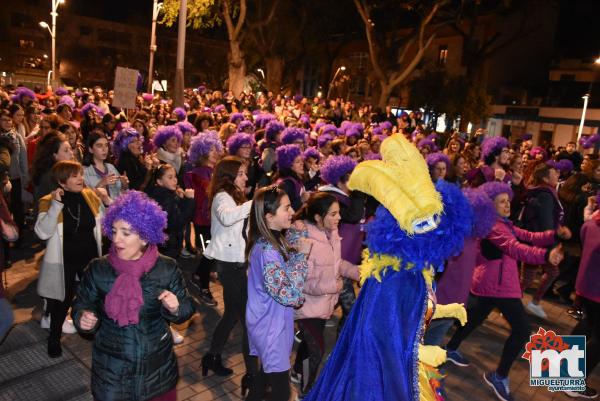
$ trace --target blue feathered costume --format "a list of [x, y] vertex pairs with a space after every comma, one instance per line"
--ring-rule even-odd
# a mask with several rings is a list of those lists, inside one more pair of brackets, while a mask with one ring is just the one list
[[396, 135], [385, 140], [382, 145], [383, 161], [367, 161], [358, 165], [350, 180], [349, 186], [372, 195], [381, 203], [372, 222], [367, 227], [367, 245], [361, 270], [362, 289], [334, 349], [311, 391], [304, 399], [310, 401], [432, 401], [441, 399], [440, 376], [435, 367], [445, 361], [445, 351], [438, 347], [422, 345], [423, 333], [430, 319], [440, 317], [457, 317], [464, 324], [466, 314], [462, 305], [455, 304], [436, 307], [432, 287], [433, 269], [441, 267], [447, 258], [460, 252], [465, 238], [471, 231], [472, 212], [465, 198], [455, 186], [440, 181], [435, 188], [432, 184], [424, 161], [416, 149], [402, 135]]

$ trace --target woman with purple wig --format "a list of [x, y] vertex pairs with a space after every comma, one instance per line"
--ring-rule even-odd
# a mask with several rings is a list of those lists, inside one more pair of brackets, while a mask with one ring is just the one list
[[78, 330], [83, 333], [95, 333], [92, 367], [91, 389], [94, 398], [98, 400], [148, 400], [175, 401], [178, 376], [177, 361], [173, 349], [170, 323], [182, 323], [191, 317], [194, 311], [192, 301], [186, 289], [182, 275], [175, 260], [159, 254], [157, 246], [165, 241], [166, 215], [159, 205], [139, 191], [129, 191], [114, 201], [102, 222], [102, 232], [113, 242], [108, 255], [92, 261], [83, 274], [71, 315]]
[[294, 210], [299, 210], [306, 196], [306, 191], [303, 182], [304, 166], [304, 162], [301, 148], [297, 145], [293, 144], [291, 145], [283, 145], [277, 148], [276, 153], [277, 157], [278, 175], [276, 181], [278, 187], [284, 191], [289, 197]]
[[483, 379], [490, 386], [501, 400], [508, 401], [513, 400], [510, 390], [508, 375], [513, 362], [521, 353], [521, 349], [528, 340], [531, 333], [530, 323], [521, 300], [522, 294], [519, 278], [518, 261], [534, 264], [550, 263], [557, 266], [564, 257], [561, 246], [555, 246], [556, 236], [562, 237], [565, 233], [560, 230], [551, 230], [535, 233], [515, 227], [509, 219], [512, 190], [508, 184], [497, 182], [487, 182], [480, 187], [494, 203], [496, 211], [496, 220], [489, 234], [482, 240], [478, 257], [480, 263], [476, 266], [470, 290], [472, 295], [467, 311], [468, 319], [466, 325], [458, 329], [447, 345], [447, 359], [457, 365], [462, 367], [469, 366], [470, 362], [457, 351], [461, 343], [478, 327], [483, 323], [494, 308], [498, 308], [511, 327], [511, 333], [504, 346], [498, 367], [495, 371], [485, 373]]
[[117, 135], [112, 144], [113, 154], [117, 160], [116, 167], [120, 174], [126, 175], [129, 181], [129, 188], [135, 190], [143, 190], [150, 179], [150, 175], [149, 171], [154, 164], [158, 164], [157, 160], [153, 159], [149, 156], [143, 157], [142, 148], [143, 137], [134, 128], [128, 128], [120, 131]]
[[178, 126], [174, 125], [169, 126], [163, 126], [159, 128], [153, 138], [153, 142], [156, 148], [157, 158], [163, 163], [167, 163], [174, 167], [177, 174], [181, 174], [181, 168], [183, 164], [183, 153], [181, 146], [183, 139], [182, 133]]

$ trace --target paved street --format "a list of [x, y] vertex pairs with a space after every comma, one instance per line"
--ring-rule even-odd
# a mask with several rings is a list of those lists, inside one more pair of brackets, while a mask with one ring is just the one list
[[[91, 342], [76, 334], [63, 336], [63, 357], [53, 360], [46, 356], [46, 332], [38, 327], [40, 302], [35, 292], [35, 281], [37, 273], [37, 262], [41, 254], [32, 252], [26, 254], [18, 253], [17, 257], [23, 257], [6, 274], [10, 294], [16, 309], [16, 318], [18, 323], [0, 349], [0, 401], [75, 400], [90, 400], [89, 383], [91, 360]], [[178, 387], [178, 399], [193, 401], [222, 400], [240, 400], [240, 381], [244, 371], [240, 347], [240, 329], [235, 330], [224, 353], [225, 364], [233, 368], [235, 374], [227, 379], [211, 375], [202, 379], [200, 368], [200, 359], [209, 346], [210, 335], [222, 311], [221, 288], [217, 283], [212, 289], [220, 305], [215, 309], [198, 304], [198, 311], [187, 328], [179, 330], [185, 335], [185, 342], [175, 348], [178, 359], [181, 377]], [[484, 371], [491, 370], [498, 361], [502, 344], [508, 333], [508, 327], [499, 314], [494, 312], [489, 320], [463, 344], [461, 350], [472, 362], [472, 366], [468, 368], [447, 367], [446, 386], [449, 400], [496, 400], [495, 396], [481, 378]], [[510, 377], [515, 399], [538, 401], [571, 399], [561, 393], [551, 393], [542, 388], [532, 389], [528, 383], [528, 362], [519, 359], [515, 364]], [[565, 312], [566, 306], [544, 302], [549, 318], [546, 322], [538, 321], [545, 329], [554, 329], [560, 334], [568, 334], [575, 323]], [[330, 350], [334, 341], [337, 314], [327, 329], [327, 349]], [[600, 376], [596, 370], [587, 380], [592, 387], [600, 388]], [[190, 273], [194, 263], [182, 260], [182, 268], [187, 277]], [[191, 288], [192, 295], [196, 289]]]

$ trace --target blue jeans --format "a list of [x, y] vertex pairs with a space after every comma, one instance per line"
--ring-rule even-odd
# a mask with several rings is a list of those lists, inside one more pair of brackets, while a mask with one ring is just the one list
[[14, 314], [10, 302], [5, 298], [0, 298], [0, 343], [2, 342], [5, 336], [12, 326], [14, 321]]
[[443, 318], [437, 319], [431, 321], [425, 333], [424, 338], [424, 345], [434, 345], [441, 346], [445, 337], [447, 333], [454, 323], [454, 319], [448, 318]]

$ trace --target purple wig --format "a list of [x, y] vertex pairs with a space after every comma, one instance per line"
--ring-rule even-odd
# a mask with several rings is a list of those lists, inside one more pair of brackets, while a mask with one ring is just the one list
[[153, 143], [156, 148], [162, 147], [165, 143], [168, 140], [172, 137], [176, 137], [179, 144], [181, 144], [183, 137], [181, 132], [179, 128], [173, 124], [169, 126], [162, 126], [158, 128], [153, 138]]
[[497, 196], [504, 193], [508, 194], [511, 201], [513, 197], [513, 192], [510, 186], [504, 182], [490, 181], [492, 182], [487, 182], [481, 185], [478, 189], [482, 190], [493, 202]]
[[187, 113], [185, 109], [181, 107], [178, 107], [173, 110], [173, 115], [174, 113], [178, 121], [183, 121], [186, 119], [187, 115]]
[[71, 109], [72, 111], [75, 107], [75, 104], [73, 99], [68, 95], [65, 95], [60, 98], [59, 105], [63, 105], [62, 104], [69, 106]]
[[214, 106], [214, 113], [219, 113], [226, 112], [226, 108], [225, 105], [221, 104]]
[[328, 184], [333, 185], [337, 185], [343, 176], [352, 172], [357, 164], [353, 159], [347, 156], [332, 156], [325, 161], [320, 170], [321, 174], [321, 178]]
[[314, 131], [318, 133], [323, 126], [328, 125], [324, 122], [318, 122], [320, 123], [316, 123], [314, 127]]
[[237, 131], [238, 133], [242, 132], [249, 133], [254, 133], [255, 129], [255, 128], [254, 124], [250, 121], [246, 120], [240, 122], [237, 126]]
[[317, 141], [319, 149], [320, 148], [326, 146], [328, 143], [334, 140], [334, 138], [332, 135], [328, 134], [323, 134], [319, 136]]
[[205, 87], [207, 86], [201, 85], [197, 88], [197, 92], [200, 94], [204, 94], [205, 93], [207, 88]]
[[321, 154], [320, 153], [317, 149], [313, 147], [309, 147], [304, 151], [303, 156], [305, 160], [309, 158], [313, 158], [317, 160], [317, 162], [319, 162], [321, 158]]
[[233, 123], [237, 125], [238, 124], [245, 119], [243, 114], [238, 112], [239, 113], [232, 113], [229, 118], [229, 122]]
[[356, 126], [352, 125], [345, 130], [345, 136], [348, 137], [355, 137], [359, 138], [362, 137], [362, 134], [360, 130]]
[[345, 130], [346, 129], [353, 124], [352, 122], [348, 120], [345, 120], [341, 122], [340, 127], [341, 128]]
[[226, 145], [227, 150], [230, 155], [236, 155], [240, 147], [244, 145], [248, 145], [253, 146], [255, 142], [253, 137], [251, 134], [243, 133], [236, 133], [228, 138]]
[[68, 94], [68, 93], [67, 89], [63, 87], [58, 87], [54, 93], [56, 96], [60, 96], [61, 97]]
[[217, 132], [213, 131], [206, 131], [192, 138], [188, 152], [188, 160], [194, 165], [203, 157], [207, 156], [213, 145], [218, 153], [222, 153], [223, 149], [222, 143], [219, 138]]
[[572, 161], [568, 159], [562, 159], [557, 162], [557, 169], [564, 174], [566, 174], [574, 170], [574, 166]]
[[18, 87], [14, 90], [14, 94], [15, 95], [11, 96], [11, 101], [16, 102], [20, 102], [22, 101], [24, 97], [28, 97], [32, 99], [32, 100], [36, 98], [36, 96], [34, 92], [30, 89], [26, 87], [22, 86]]
[[526, 133], [522, 135], [521, 138], [523, 141], [527, 141], [532, 139], [533, 137], [534, 136], [530, 133]]
[[424, 138], [419, 141], [417, 146], [419, 150], [425, 147], [429, 147], [430, 151], [432, 152], [436, 152], [439, 150], [437, 146], [434, 141], [428, 138]]
[[537, 155], [541, 154], [542, 156], [542, 160], [546, 160], [547, 158], [547, 153], [545, 149], [544, 148], [540, 146], [536, 146], [531, 149], [529, 153], [531, 157], [536, 158]]
[[268, 113], [259, 113], [254, 117], [254, 121], [256, 126], [258, 129], [262, 129], [266, 127], [268, 123], [274, 120], [276, 120], [276, 116], [272, 114]]
[[383, 135], [383, 129], [379, 126], [375, 126], [375, 128], [374, 126], [371, 132], [373, 137], [374, 136], [378, 136]]
[[308, 134], [307, 130], [301, 128], [293, 127], [289, 127], [284, 129], [280, 139], [283, 144], [291, 144], [297, 141], [301, 141], [306, 143]]
[[268, 141], [275, 142], [276, 140], [276, 136], [280, 133], [285, 129], [285, 125], [277, 120], [273, 120], [266, 124], [265, 136]]
[[413, 140], [418, 136], [416, 135], [422, 134], [422, 131], [418, 129], [415, 129], [411, 134], [411, 139]]
[[446, 165], [446, 167], [449, 171], [451, 167], [451, 163], [447, 155], [441, 152], [437, 152], [435, 153], [429, 154], [426, 159], [426, 163], [431, 171], [435, 167], [438, 162], [444, 162]]
[[118, 159], [122, 153], [128, 149], [128, 146], [133, 140], [138, 139], [143, 140], [143, 137], [135, 129], [131, 128], [127, 128], [118, 132], [112, 144], [113, 155]]
[[326, 135], [328, 134], [332, 136], [333, 137], [337, 136], [337, 128], [335, 125], [331, 124], [327, 124], [321, 127], [321, 135]]
[[308, 115], [304, 114], [300, 116], [299, 121], [302, 124], [306, 127], [310, 127], [310, 118]]
[[505, 138], [500, 136], [496, 136], [494, 137], [490, 137], [483, 140], [481, 147], [481, 156], [484, 160], [490, 156], [494, 153], [499, 153], [502, 149], [510, 147], [509, 141]]
[[393, 127], [393, 124], [389, 121], [384, 121], [379, 124], [379, 125], [382, 129], [386, 130], [391, 131]]
[[93, 108], [99, 116], [103, 116], [104, 112], [97, 106], [93, 103], [89, 102], [91, 103], [86, 103], [80, 110], [81, 114], [85, 119], [86, 117], [88, 112], [90, 112]]
[[280, 169], [289, 169], [293, 165], [294, 161], [297, 157], [302, 155], [301, 148], [297, 145], [291, 144], [289, 145], [283, 145], [277, 148], [276, 152], [278, 167]]
[[464, 188], [463, 192], [473, 211], [473, 223], [471, 237], [478, 238], [485, 238], [491, 230], [497, 218], [497, 213], [494, 204], [490, 199], [485, 192], [478, 188]]
[[182, 134], [191, 133], [192, 136], [197, 134], [197, 130], [194, 126], [194, 125], [186, 121], [181, 121], [175, 124], [175, 126], [180, 130]]
[[154, 95], [150, 93], [145, 93], [142, 95], [142, 99], [147, 102], [152, 102], [154, 98]]
[[145, 193], [133, 190], [130, 190], [116, 198], [107, 211], [102, 221], [102, 230], [105, 236], [112, 240], [113, 235], [112, 231], [114, 222], [123, 221], [129, 224], [134, 232], [138, 234], [141, 239], [149, 244], [159, 244], [164, 242], [166, 238], [164, 230], [167, 226], [167, 213], [153, 200], [148, 197]]

